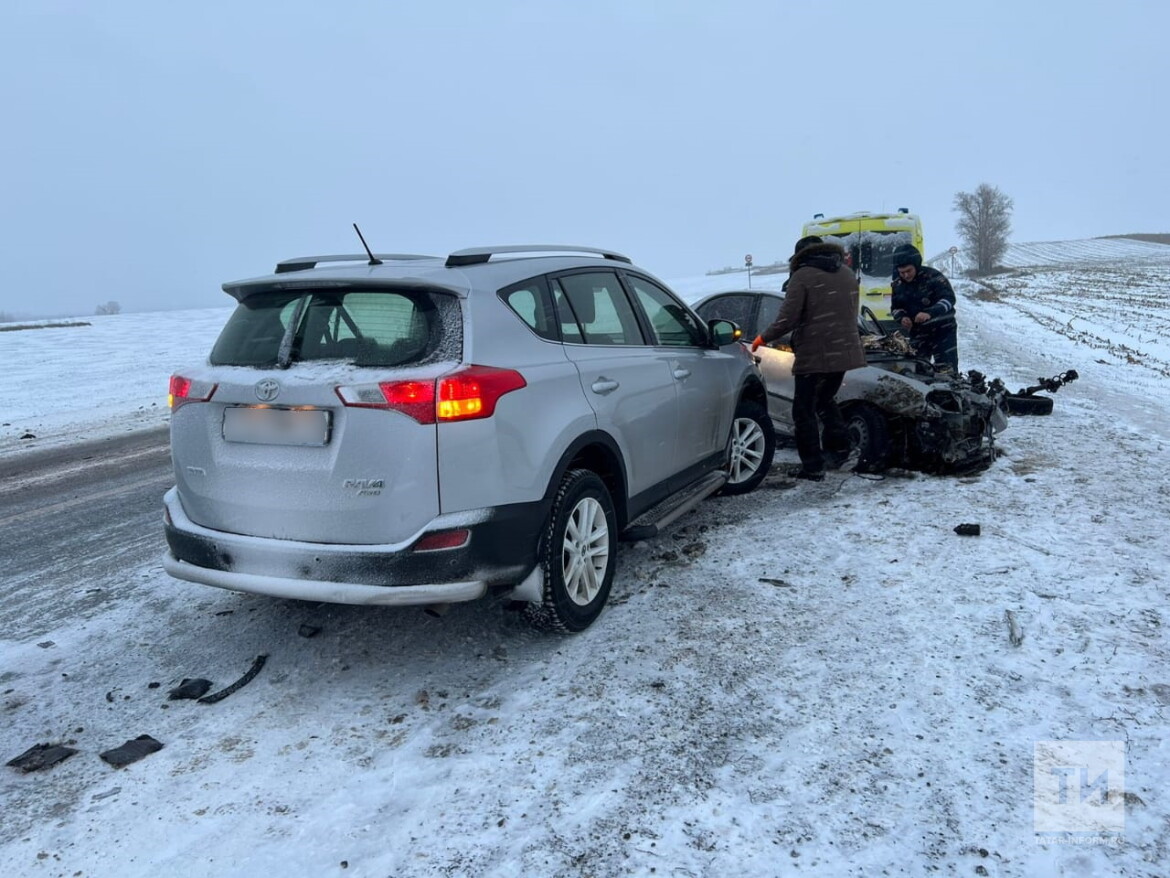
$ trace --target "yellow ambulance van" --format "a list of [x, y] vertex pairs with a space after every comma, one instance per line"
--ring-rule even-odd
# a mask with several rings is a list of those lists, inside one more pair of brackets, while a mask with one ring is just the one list
[[880, 321], [888, 325], [892, 324], [890, 316], [890, 288], [895, 269], [892, 263], [892, 255], [899, 246], [912, 243], [925, 257], [921, 219], [904, 208], [894, 213], [878, 213], [862, 212], [826, 218], [823, 214], [817, 214], [803, 226], [803, 236], [816, 235], [841, 245], [850, 257], [851, 266], [858, 275], [860, 287], [860, 305], [871, 309]]

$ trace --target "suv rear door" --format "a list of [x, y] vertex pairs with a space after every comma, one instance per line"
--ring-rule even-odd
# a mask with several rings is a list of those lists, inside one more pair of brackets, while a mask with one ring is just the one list
[[630, 496], [636, 495], [680, 472], [686, 465], [678, 459], [674, 439], [680, 427], [678, 393], [672, 372], [671, 351], [649, 346], [644, 339], [639, 320], [615, 272], [586, 269], [549, 278], [566, 354], [577, 367], [585, 394], [596, 414], [599, 428], [615, 438], [625, 455]]

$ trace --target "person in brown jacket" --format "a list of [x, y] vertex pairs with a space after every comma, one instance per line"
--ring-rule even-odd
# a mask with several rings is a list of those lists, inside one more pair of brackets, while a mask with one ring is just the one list
[[790, 273], [785, 298], [776, 318], [752, 343], [752, 351], [792, 331], [794, 394], [792, 411], [797, 449], [802, 465], [788, 472], [792, 477], [817, 481], [823, 480], [825, 467], [839, 468], [851, 451], [848, 432], [835, 398], [846, 371], [867, 365], [858, 327], [859, 289], [857, 278], [847, 264], [844, 248], [813, 235], [800, 239], [789, 262]]

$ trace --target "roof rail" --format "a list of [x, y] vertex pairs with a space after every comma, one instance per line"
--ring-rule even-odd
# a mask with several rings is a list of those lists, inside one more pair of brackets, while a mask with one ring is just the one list
[[630, 258], [612, 251], [589, 247], [570, 245], [512, 245], [506, 246], [471, 248], [457, 251], [450, 254], [445, 263], [447, 267], [454, 267], [486, 263], [495, 255], [502, 254], [533, 253], [584, 253], [600, 255], [607, 259], [627, 263], [633, 262]]
[[[369, 256], [365, 254], [354, 254], [350, 255], [331, 255], [300, 257], [284, 260], [278, 263], [275, 270], [276, 274], [313, 269], [317, 264], [325, 262], [344, 262], [359, 261], [369, 263]], [[414, 254], [374, 254], [376, 258], [385, 261], [406, 261], [430, 259], [437, 258], [433, 256]]]

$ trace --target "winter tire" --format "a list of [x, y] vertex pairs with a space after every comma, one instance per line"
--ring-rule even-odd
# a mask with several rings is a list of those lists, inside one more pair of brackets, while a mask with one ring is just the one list
[[1004, 405], [1009, 415], [1048, 415], [1053, 411], [1054, 400], [1050, 397], [1034, 395], [1025, 395], [1007, 394], [1004, 398]]
[[525, 612], [530, 623], [539, 629], [571, 633], [584, 630], [600, 615], [610, 592], [615, 571], [618, 536], [615, 512], [608, 488], [593, 471], [577, 469], [566, 473], [556, 493], [540, 550], [544, 580], [542, 601], [528, 605]]
[[851, 443], [858, 452], [857, 472], [880, 472], [888, 466], [891, 450], [889, 426], [885, 417], [879, 409], [866, 405], [857, 405], [847, 410], [845, 417]]
[[765, 478], [772, 464], [775, 448], [774, 428], [765, 408], [761, 404], [747, 400], [741, 400], [737, 406], [733, 419], [729, 444], [727, 470], [730, 477], [720, 492], [725, 495], [735, 495], [747, 493], [755, 489]]

